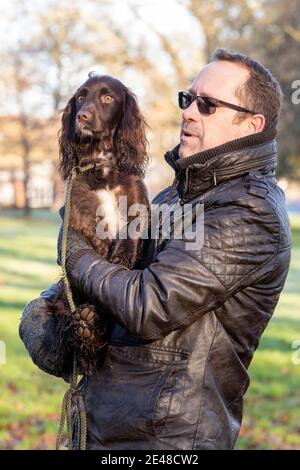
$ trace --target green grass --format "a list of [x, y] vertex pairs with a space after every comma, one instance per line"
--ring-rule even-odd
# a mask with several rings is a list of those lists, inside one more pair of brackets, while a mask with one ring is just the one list
[[300, 395], [299, 391], [300, 379], [300, 364], [294, 364], [292, 358], [295, 351], [292, 347], [293, 341], [300, 340], [300, 314], [299, 310], [300, 300], [300, 217], [291, 217], [293, 241], [292, 261], [286, 284], [273, 317], [261, 339], [259, 347], [249, 368], [251, 383], [246, 395], [243, 424], [237, 444], [235, 449], [300, 449]]
[[[39, 295], [41, 291], [57, 280], [59, 272], [56, 266], [56, 240], [59, 222], [58, 216], [44, 212], [34, 214], [33, 218], [26, 220], [19, 214], [8, 214], [0, 218], [0, 339], [6, 343], [6, 364], [0, 365], [0, 449], [54, 449], [62, 397], [67, 385], [64, 381], [50, 376], [40, 371], [31, 361], [18, 335], [19, 318], [26, 303]], [[292, 218], [294, 248], [291, 268], [285, 288], [273, 318], [265, 331], [250, 367], [251, 384], [246, 395], [243, 424], [236, 449], [300, 449], [300, 364], [296, 365], [292, 363], [292, 342], [300, 338], [300, 316], [299, 312], [300, 298], [299, 280], [300, 276], [300, 218]]]
[[39, 218], [23, 219], [18, 213], [16, 217], [0, 217], [0, 340], [5, 342], [6, 348], [6, 363], [0, 366], [0, 449], [41, 449], [54, 448], [61, 401], [66, 386], [65, 382], [42, 372], [32, 363], [18, 335], [18, 328], [20, 316], [26, 303], [39, 295], [41, 291], [57, 280], [59, 273], [56, 264], [56, 240], [59, 223], [59, 218], [54, 215], [39, 214]]

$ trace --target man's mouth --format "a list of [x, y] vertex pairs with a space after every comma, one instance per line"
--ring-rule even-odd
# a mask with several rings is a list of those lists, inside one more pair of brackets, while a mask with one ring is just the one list
[[191, 132], [187, 130], [183, 130], [181, 134], [181, 138], [184, 139], [192, 138], [196, 138], [197, 136]]

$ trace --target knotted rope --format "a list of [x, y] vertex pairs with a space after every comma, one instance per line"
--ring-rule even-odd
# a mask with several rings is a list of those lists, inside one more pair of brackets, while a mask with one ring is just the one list
[[[79, 450], [86, 450], [87, 426], [87, 420], [85, 406], [78, 382], [78, 377], [76, 363], [76, 354], [74, 351], [73, 362], [73, 370], [70, 382], [70, 387], [66, 392], [63, 399], [60, 422], [56, 444], [56, 450], [60, 450], [66, 422], [66, 431], [68, 442], [68, 450], [73, 450], [72, 419], [72, 405], [74, 405], [78, 419], [78, 428]], [[74, 167], [68, 179], [67, 184], [65, 203], [65, 210], [63, 224], [63, 229], [61, 253], [61, 261], [64, 285], [67, 299], [72, 315], [76, 312], [76, 308], [68, 278], [66, 268], [67, 243], [71, 209], [71, 199], [72, 189], [75, 177], [79, 174], [95, 168], [95, 163], [90, 163], [83, 167], [78, 166]]]
[[[74, 405], [78, 419], [78, 428], [79, 450], [86, 450], [87, 428], [87, 420], [85, 406], [78, 382], [78, 376], [76, 368], [76, 355], [74, 351], [73, 362], [73, 371], [70, 382], [70, 387], [66, 392], [63, 399], [60, 422], [56, 444], [56, 450], [60, 450], [64, 433], [65, 424], [66, 422], [66, 433], [68, 441], [68, 450], [73, 450], [72, 417], [72, 405]], [[63, 229], [61, 253], [61, 264], [62, 268], [64, 285], [67, 299], [72, 315], [74, 314], [77, 308], [74, 301], [66, 270], [66, 264], [67, 246], [69, 225], [71, 210], [71, 196], [74, 180], [77, 175], [96, 168], [97, 163], [90, 163], [83, 167], [78, 166], [74, 167], [68, 179], [67, 184], [65, 203], [65, 210], [63, 224]], [[175, 177], [167, 198], [167, 204], [169, 204], [176, 189], [177, 182]]]

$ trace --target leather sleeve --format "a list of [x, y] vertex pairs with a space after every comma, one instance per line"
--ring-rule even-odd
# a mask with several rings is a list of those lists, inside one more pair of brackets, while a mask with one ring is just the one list
[[[276, 255], [278, 244], [278, 238], [274, 228], [273, 215], [266, 212], [264, 218], [256, 214], [257, 203], [254, 211], [247, 208], [226, 207], [206, 212], [203, 246], [196, 250], [187, 249], [184, 240], [169, 240], [153, 262], [144, 270], [132, 270], [112, 264], [93, 252], [75, 254], [67, 267], [71, 281], [76, 288], [93, 303], [101, 306], [132, 333], [145, 339], [161, 339], [174, 330], [184, 328], [190, 325], [202, 315], [221, 306], [237, 291], [254, 282], [257, 277], [266, 275], [271, 265], [268, 261]], [[273, 233], [269, 230], [272, 223]]]
[[131, 270], [110, 263], [95, 253], [88, 253], [82, 254], [75, 264], [70, 276], [72, 285], [76, 288], [92, 302], [110, 312], [113, 317], [133, 334], [146, 339], [159, 339], [167, 335], [173, 330], [186, 327], [192, 323], [204, 313], [223, 303], [225, 289], [216, 277], [187, 252], [171, 246], [163, 250], [158, 256], [157, 260], [144, 270]]

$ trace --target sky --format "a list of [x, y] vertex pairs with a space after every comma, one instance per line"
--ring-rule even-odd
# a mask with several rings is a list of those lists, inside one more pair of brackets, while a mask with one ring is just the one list
[[[98, 4], [106, 4], [109, 9], [113, 12], [114, 21], [119, 24], [128, 25], [128, 33], [132, 35], [137, 35], [145, 32], [145, 26], [139, 25], [131, 20], [132, 18], [128, 6], [133, 3], [138, 6], [139, 11], [144, 20], [151, 25], [158, 31], [166, 33], [169, 35], [175, 34], [182, 34], [183, 39], [187, 41], [195, 41], [202, 40], [199, 30], [195, 22], [180, 3], [180, 0], [115, 0], [111, 1], [103, 0], [97, 0]], [[19, 37], [25, 37], [28, 32], [31, 33], [35, 26], [33, 22], [28, 21], [34, 14], [37, 10], [41, 10], [54, 1], [50, 0], [23, 0], [22, 3], [18, 0], [0, 0], [0, 44], [15, 43]], [[16, 23], [12, 20], [16, 10], [24, 12], [23, 19]], [[61, 4], [72, 4], [72, 0], [62, 0]], [[82, 6], [86, 11], [87, 3], [83, 1]]]
[[[200, 45], [203, 40], [199, 31], [199, 27], [194, 20], [180, 3], [185, 0], [94, 0], [96, 1], [87, 0], [77, 3], [84, 13], [88, 11], [90, 3], [98, 5], [105, 5], [110, 12], [114, 23], [128, 31], [128, 36], [133, 43], [139, 43], [141, 39], [145, 41], [147, 52], [151, 59], [159, 62], [160, 69], [167, 75], [173, 71], [167, 56], [162, 53], [160, 41], [151, 29], [165, 34], [170, 38], [176, 38], [177, 44], [182, 44], [182, 54], [187, 63], [193, 61], [193, 51]], [[0, 54], [5, 57], [7, 49], [17, 47], [18, 43], [39, 30], [39, 25], [36, 19], [36, 13], [45, 10], [52, 4], [66, 5], [72, 9], [73, 0], [35, 0], [23, 0], [22, 4], [19, 0], [0, 0]], [[130, 77], [130, 70], [126, 78], [137, 93], [143, 93], [143, 85], [135, 82], [134, 76]], [[5, 96], [5, 85], [0, 79], [0, 113], [5, 113], [2, 96]], [[144, 21], [142, 22], [135, 19], [130, 9], [130, 4], [136, 5], [140, 14]], [[99, 64], [95, 64], [90, 70], [95, 70], [99, 72]], [[86, 75], [86, 71], [83, 71], [84, 77], [78, 77], [79, 83]], [[17, 22], [15, 12], [19, 12]], [[51, 81], [51, 69], [49, 78]]]

